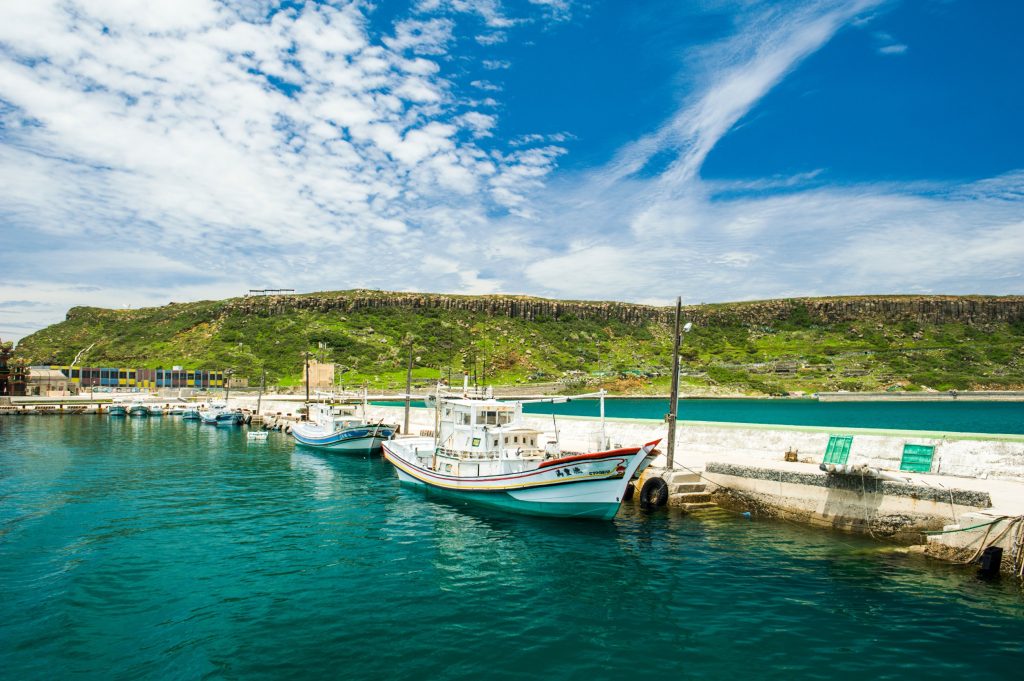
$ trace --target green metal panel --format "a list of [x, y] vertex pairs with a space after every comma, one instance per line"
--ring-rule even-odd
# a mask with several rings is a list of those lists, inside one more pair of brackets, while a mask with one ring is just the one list
[[925, 445], [905, 444], [901, 461], [900, 470], [906, 471], [927, 473], [930, 472], [934, 451], [934, 446], [930, 445]]
[[853, 436], [836, 436], [832, 435], [829, 440], [824, 457], [823, 463], [841, 465], [847, 462], [853, 439]]

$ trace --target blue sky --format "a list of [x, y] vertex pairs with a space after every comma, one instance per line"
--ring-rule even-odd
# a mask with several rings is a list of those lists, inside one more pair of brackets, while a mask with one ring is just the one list
[[39, 0], [5, 6], [0, 36], [0, 338], [15, 339], [62, 318], [70, 305], [137, 306], [240, 295], [250, 288], [294, 288], [300, 291], [366, 288], [464, 293], [508, 293], [668, 304], [678, 294], [691, 303], [791, 296], [887, 293], [1024, 294], [1024, 109], [1023, 3], [955, 0], [743, 1], [406, 0], [402, 2], [271, 2], [263, 0], [185, 0], [157, 4], [133, 0]]

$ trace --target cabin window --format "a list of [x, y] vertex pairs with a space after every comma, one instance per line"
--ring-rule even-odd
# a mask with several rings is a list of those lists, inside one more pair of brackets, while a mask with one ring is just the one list
[[463, 412], [459, 414], [459, 419], [458, 421], [460, 425], [470, 425], [471, 421], [469, 413]]
[[514, 436], [513, 440], [515, 444], [519, 442], [519, 440], [518, 436]]
[[493, 447], [497, 447], [499, 443], [497, 438], [496, 437], [493, 441]]
[[497, 424], [500, 425], [505, 425], [511, 422], [512, 418], [512, 414], [509, 412], [499, 412]]

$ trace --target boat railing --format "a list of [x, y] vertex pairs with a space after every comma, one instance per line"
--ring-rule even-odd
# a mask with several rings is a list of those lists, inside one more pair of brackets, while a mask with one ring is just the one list
[[[481, 461], [482, 460], [495, 460], [501, 458], [499, 453], [495, 451], [484, 451], [458, 450], [449, 448], [439, 447], [436, 452], [440, 455], [461, 460]], [[529, 459], [542, 459], [545, 453], [541, 450], [530, 450], [519, 452], [516, 458]]]

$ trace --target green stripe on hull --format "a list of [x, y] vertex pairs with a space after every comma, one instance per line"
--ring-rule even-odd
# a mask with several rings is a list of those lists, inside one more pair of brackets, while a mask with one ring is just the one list
[[431, 495], [436, 495], [443, 498], [477, 504], [500, 510], [535, 516], [569, 518], [583, 518], [609, 520], [615, 516], [620, 505], [616, 503], [578, 503], [536, 502], [524, 501], [513, 498], [504, 491], [482, 492], [452, 490], [431, 486], [421, 482], [402, 480], [402, 484], [422, 489]]

